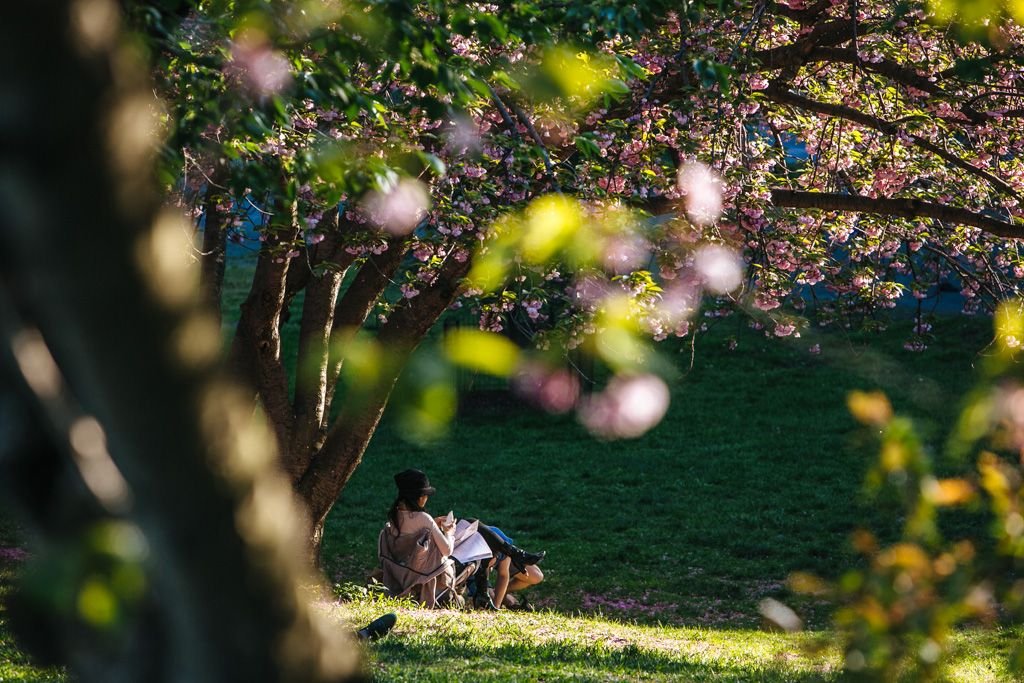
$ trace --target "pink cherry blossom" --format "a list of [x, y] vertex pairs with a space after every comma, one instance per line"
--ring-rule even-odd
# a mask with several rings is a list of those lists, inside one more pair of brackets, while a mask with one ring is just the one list
[[687, 215], [691, 221], [699, 225], [705, 225], [713, 223], [718, 219], [723, 210], [722, 189], [722, 182], [716, 173], [708, 167], [698, 162], [691, 162], [680, 169], [678, 176], [678, 186], [685, 199], [685, 208]]
[[579, 408], [579, 418], [589, 431], [599, 437], [609, 439], [639, 437], [658, 424], [667, 411], [670, 397], [667, 385], [658, 376], [647, 374], [633, 375], [616, 375], [602, 393], [590, 396]]
[[409, 234], [425, 216], [431, 204], [430, 197], [424, 184], [415, 179], [404, 179], [385, 191], [372, 191], [363, 202], [372, 222], [389, 233], [396, 235]]
[[694, 266], [708, 290], [716, 294], [726, 294], [738, 288], [742, 282], [743, 270], [742, 260], [733, 250], [721, 245], [711, 244], [700, 248], [695, 255]]
[[281, 91], [289, 85], [292, 78], [290, 65], [284, 55], [272, 49], [264, 36], [250, 31], [242, 33], [231, 46], [231, 61], [228, 67], [229, 73], [241, 78], [247, 87], [260, 96], [272, 95]]

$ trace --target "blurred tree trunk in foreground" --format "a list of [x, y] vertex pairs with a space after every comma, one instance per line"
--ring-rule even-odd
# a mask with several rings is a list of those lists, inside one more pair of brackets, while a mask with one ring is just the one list
[[[304, 526], [295, 516], [290, 485], [276, 472], [272, 434], [253, 422], [247, 397], [218, 378], [219, 325], [200, 304], [187, 262], [187, 227], [176, 217], [162, 213], [152, 177], [152, 140], [159, 116], [136, 49], [121, 39], [118, 4], [111, 0], [36, 0], [5, 4], [0, 23], [0, 93], [0, 203], [0, 354], [32, 403], [12, 399], [12, 383], [4, 382], [5, 415], [0, 421], [0, 459], [6, 484], [44, 534], [35, 562], [50, 583], [20, 603], [33, 617], [24, 629], [83, 681], [334, 681], [357, 675], [355, 648], [320, 626], [307, 592], [315, 583], [303, 562]], [[69, 512], [82, 502], [61, 498], [62, 491], [76, 491], [98, 522]], [[45, 423], [48, 435], [29, 434], [42, 448], [25, 447], [25, 430]]]

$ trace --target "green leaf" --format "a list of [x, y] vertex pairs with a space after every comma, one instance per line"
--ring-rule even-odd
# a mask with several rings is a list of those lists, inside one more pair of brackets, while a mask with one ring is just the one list
[[991, 61], [985, 58], [964, 58], [957, 61], [954, 66], [954, 73], [960, 78], [970, 82], [983, 83], [992, 66]]
[[591, 159], [600, 157], [600, 149], [596, 143], [590, 138], [582, 136], [578, 136], [575, 140], [575, 144], [577, 148], [585, 158]]

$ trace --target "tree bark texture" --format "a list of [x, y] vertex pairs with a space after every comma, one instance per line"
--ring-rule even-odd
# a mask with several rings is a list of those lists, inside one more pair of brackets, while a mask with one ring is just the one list
[[470, 267], [470, 259], [460, 262], [451, 257], [442, 267], [433, 285], [418, 296], [397, 309], [378, 333], [378, 341], [387, 352], [387, 364], [380, 374], [378, 383], [360, 400], [346, 403], [318, 452], [314, 456], [297, 487], [300, 496], [308, 507], [313, 531], [314, 551], [318, 553], [326, 517], [357, 467], [386, 407], [392, 391], [409, 357], [430, 329], [455, 298]]
[[[131, 69], [134, 54], [120, 46], [117, 27], [118, 4], [111, 0], [35, 0], [6, 5], [0, 28], [0, 88], [6, 100], [0, 122], [0, 197], [7, 208], [0, 216], [0, 248], [5, 254], [5, 280], [19, 283], [4, 295], [16, 299], [25, 324], [40, 329], [39, 353], [52, 355], [81, 406], [103, 425], [111, 459], [131, 492], [126, 518], [140, 529], [150, 550], [146, 566], [152, 610], [149, 618], [133, 627], [135, 666], [120, 651], [98, 652], [69, 643], [59, 654], [82, 681], [226, 682], [340, 680], [356, 673], [355, 648], [332, 637], [319, 623], [302, 585], [310, 579], [301, 560], [301, 536], [288, 484], [277, 473], [271, 438], [253, 425], [245, 395], [216, 377], [220, 333], [189, 284], [182, 226], [160, 215], [150, 168], [154, 106], [141, 69]], [[271, 294], [284, 273], [265, 264], [261, 273]]]
[[210, 311], [215, 317], [219, 326], [222, 319], [222, 294], [226, 263], [227, 229], [226, 222], [227, 218], [219, 207], [224, 189], [223, 184], [227, 175], [223, 166], [218, 166], [213, 175], [208, 181], [203, 209], [204, 219], [204, 226], [200, 260], [201, 266], [200, 284]]
[[249, 293], [242, 306], [230, 354], [230, 366], [237, 376], [252, 384], [257, 392], [264, 410], [275, 432], [278, 444], [284, 449], [290, 443], [294, 423], [289, 395], [288, 378], [283, 364], [280, 328], [286, 297], [286, 286], [291, 260], [283, 257], [282, 242], [292, 241], [297, 235], [297, 231], [289, 234], [283, 239], [272, 234], [262, 244]]
[[320, 274], [311, 274], [305, 290], [300, 328], [295, 391], [293, 404], [294, 422], [294, 434], [284, 462], [293, 482], [301, 478], [310, 453], [314, 449], [329, 409], [327, 398], [330, 345], [338, 294], [345, 274], [352, 259], [348, 258], [341, 267], [329, 269]]

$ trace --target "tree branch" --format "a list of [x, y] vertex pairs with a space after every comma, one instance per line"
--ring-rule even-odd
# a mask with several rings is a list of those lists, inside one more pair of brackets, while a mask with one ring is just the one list
[[282, 363], [280, 321], [284, 307], [287, 276], [291, 259], [281, 258], [282, 242], [290, 242], [297, 238], [298, 230], [292, 230], [283, 240], [276, 235], [270, 235], [261, 248], [248, 297], [241, 307], [241, 312], [229, 356], [229, 363], [236, 375], [248, 381], [255, 389], [273, 427], [282, 452], [287, 452], [293, 426], [292, 412], [288, 394], [288, 378]]
[[804, 65], [815, 49], [842, 44], [858, 35], [863, 36], [878, 28], [879, 24], [859, 24], [849, 19], [833, 19], [818, 24], [812, 31], [789, 44], [753, 53], [752, 58], [768, 69], [775, 69]]
[[293, 406], [293, 435], [284, 456], [284, 466], [295, 482], [301, 475], [306, 457], [312, 451], [325, 417], [328, 380], [328, 365], [330, 338], [333, 327], [338, 293], [344, 276], [355, 257], [340, 248], [341, 240], [338, 230], [338, 213], [333, 211], [331, 218], [333, 225], [320, 223], [326, 230], [328, 236], [317, 246], [324, 247], [323, 252], [334, 254], [339, 252], [347, 257], [337, 266], [317, 275], [308, 268], [308, 284], [305, 289], [299, 339]]
[[908, 218], [930, 218], [950, 223], [975, 227], [995, 236], [1010, 239], [1024, 239], [1024, 222], [1007, 222], [964, 209], [908, 198], [876, 198], [857, 195], [772, 189], [772, 201], [775, 206], [789, 208], [804, 208], [835, 211], [859, 212]]
[[314, 269], [325, 263], [332, 263], [340, 269], [346, 269], [356, 257], [344, 250], [344, 236], [350, 233], [355, 226], [347, 222], [342, 222], [336, 210], [324, 214], [317, 224], [316, 230], [322, 232], [327, 236], [318, 244], [306, 247], [306, 262], [289, 268], [287, 277], [284, 310], [287, 311], [297, 294], [303, 290], [311, 280]]
[[[343, 296], [332, 328], [332, 342], [338, 346], [343, 346], [346, 339], [361, 328], [383, 292], [391, 282], [406, 254], [408, 237], [400, 237], [389, 241], [387, 250], [381, 254], [375, 254], [368, 258]], [[327, 376], [327, 391], [326, 400], [328, 408], [331, 406], [338, 379], [342, 368], [343, 357], [336, 354], [330, 358]], [[326, 414], [320, 433], [327, 433]]]
[[810, 7], [803, 9], [795, 9], [777, 2], [772, 2], [770, 6], [770, 12], [775, 15], [782, 16], [792, 19], [803, 25], [812, 25], [824, 11], [832, 4], [830, 0], [820, 0]]
[[227, 173], [226, 164], [218, 163], [211, 177], [208, 181], [203, 211], [204, 215], [204, 224], [202, 250], [200, 258], [201, 271], [200, 280], [202, 293], [219, 326], [222, 319], [222, 292], [226, 261], [226, 232], [225, 217], [218, 207]]
[[791, 92], [777, 83], [773, 83], [769, 88], [764, 91], [769, 100], [801, 109], [848, 120], [888, 135], [903, 133], [917, 146], [932, 153], [954, 166], [989, 183], [1003, 192], [1019, 200], [1024, 201], [1024, 197], [1005, 181], [981, 168], [974, 166], [965, 160], [918, 135], [904, 132], [896, 123], [886, 121], [844, 105], [824, 103], [801, 96]]
[[386, 407], [392, 390], [408, 358], [433, 325], [455, 298], [471, 265], [471, 259], [460, 262], [449, 256], [432, 285], [415, 298], [414, 302], [399, 306], [379, 332], [378, 341], [387, 352], [387, 359], [374, 386], [362, 400], [347, 402], [316, 457], [311, 462], [307, 472], [297, 487], [302, 499], [308, 502], [315, 529], [360, 463], [367, 444]]

